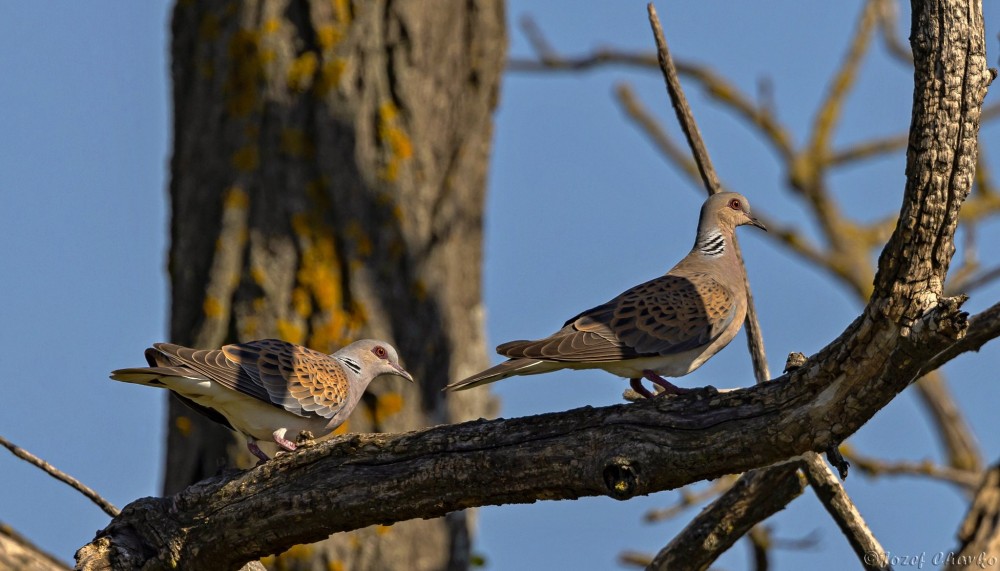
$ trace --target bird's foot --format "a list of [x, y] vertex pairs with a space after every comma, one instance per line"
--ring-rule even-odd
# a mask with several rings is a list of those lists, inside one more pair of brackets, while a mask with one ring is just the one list
[[647, 389], [642, 385], [642, 378], [631, 378], [630, 381], [630, 385], [633, 390], [637, 393], [645, 398], [653, 398], [654, 394]]
[[644, 370], [643, 374], [645, 378], [654, 383], [663, 389], [657, 396], [665, 395], [666, 394], [675, 395], [684, 394], [692, 392], [692, 389], [682, 388], [671, 383], [653, 371], [651, 370]]
[[248, 439], [247, 442], [247, 447], [250, 452], [259, 459], [258, 466], [269, 460], [269, 457], [257, 446], [256, 441]]
[[279, 429], [272, 434], [274, 442], [278, 445], [285, 450], [290, 451], [295, 451], [297, 447], [296, 443], [293, 442], [284, 438], [284, 435], [287, 429]]

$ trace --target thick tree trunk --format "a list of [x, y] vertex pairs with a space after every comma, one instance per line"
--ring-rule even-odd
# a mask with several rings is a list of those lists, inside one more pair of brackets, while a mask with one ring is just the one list
[[[205, 348], [258, 338], [278, 337], [329, 352], [358, 337], [376, 337], [392, 341], [418, 382], [414, 388], [398, 380], [377, 381], [345, 429], [352, 431], [400, 431], [487, 415], [487, 395], [474, 390], [446, 403], [438, 392], [447, 379], [465, 375], [485, 364], [480, 287], [481, 227], [491, 122], [506, 50], [502, 2], [309, 1], [269, 0], [236, 2], [180, 0], [174, 10], [171, 47], [175, 118], [171, 186], [171, 341]], [[336, 535], [320, 547], [298, 548], [282, 556], [282, 568], [419, 569], [464, 568], [468, 557], [467, 521], [461, 513], [443, 519], [411, 522]], [[241, 440], [172, 399], [164, 492], [170, 494], [227, 466], [251, 466]]]

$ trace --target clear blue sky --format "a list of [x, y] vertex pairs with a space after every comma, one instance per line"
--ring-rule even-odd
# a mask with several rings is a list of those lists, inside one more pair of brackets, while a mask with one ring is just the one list
[[[119, 506], [159, 490], [163, 445], [164, 395], [107, 381], [110, 369], [142, 363], [142, 349], [166, 336], [166, 179], [169, 151], [168, 2], [119, 2], [0, 3], [0, 255], [0, 364], [0, 433], [92, 486]], [[677, 175], [625, 119], [613, 100], [614, 83], [630, 81], [646, 105], [674, 126], [660, 76], [619, 68], [578, 75], [513, 74], [504, 78], [490, 176], [485, 275], [489, 343], [548, 334], [570, 316], [666, 270], [690, 248], [702, 192]], [[859, 13], [859, 2], [805, 3], [788, 0], [766, 4], [658, 2], [674, 56], [707, 63], [750, 94], [762, 76], [772, 79], [778, 115], [800, 143]], [[493, 569], [612, 569], [620, 550], [655, 551], [672, 538], [693, 512], [671, 523], [642, 524], [643, 512], [678, 501], [676, 491], [624, 502], [597, 499], [481, 509], [478, 550]], [[790, 351], [814, 352], [832, 340], [860, 310], [849, 294], [748, 228], [742, 240], [773, 370]], [[966, 499], [944, 484], [904, 478], [869, 481], [856, 472], [845, 483], [877, 536], [893, 554], [932, 554], [952, 548]], [[109, 519], [86, 499], [5, 452], [0, 452], [0, 519], [67, 561]], [[721, 176], [758, 208], [783, 221], [808, 226], [798, 202], [783, 187], [783, 174], [771, 152], [737, 119], [713, 106], [691, 85], [687, 91]], [[652, 46], [643, 2], [520, 2], [508, 2], [512, 55], [530, 53], [515, 21], [531, 13], [557, 49], [574, 54], [602, 45], [642, 49]], [[846, 109], [837, 144], [905, 131], [910, 117], [911, 74], [890, 60], [878, 44]], [[494, 385], [508, 417], [618, 402], [626, 383], [602, 372], [576, 372], [508, 380]], [[815, 530], [820, 543], [808, 552], [775, 552], [775, 569], [842, 569], [856, 566], [854, 555], [809, 490], [769, 524], [778, 538], [802, 538]], [[1000, 458], [996, 344], [946, 367], [963, 411], [977, 432], [987, 462]], [[938, 459], [941, 455], [915, 398], [907, 391], [850, 440], [862, 452], [900, 459]], [[868, 219], [897, 211], [904, 183], [901, 154], [835, 175], [831, 187], [849, 213]], [[729, 387], [753, 384], [743, 336], [681, 384]], [[996, 66], [1000, 4], [986, 1], [988, 61]], [[720, 568], [747, 568], [747, 546], [739, 544], [719, 561]], [[1000, 299], [1000, 286], [979, 291], [966, 306], [976, 312]], [[996, 171], [1000, 129], [984, 130], [984, 150]], [[1000, 224], [990, 223], [980, 230], [979, 244], [997, 243]], [[995, 251], [981, 251], [984, 265], [1000, 264]]]

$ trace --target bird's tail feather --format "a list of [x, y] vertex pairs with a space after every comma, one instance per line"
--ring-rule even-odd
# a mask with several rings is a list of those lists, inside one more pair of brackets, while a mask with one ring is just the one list
[[511, 376], [536, 374], [550, 371], [561, 367], [557, 366], [553, 367], [554, 363], [532, 359], [511, 359], [467, 378], [447, 385], [444, 389], [446, 391], [465, 390], [504, 379]]
[[160, 380], [165, 377], [184, 377], [193, 378], [192, 371], [186, 369], [175, 367], [142, 367], [140, 368], [128, 368], [115, 370], [111, 372], [110, 378], [119, 381], [158, 387], [166, 387], [166, 384]]

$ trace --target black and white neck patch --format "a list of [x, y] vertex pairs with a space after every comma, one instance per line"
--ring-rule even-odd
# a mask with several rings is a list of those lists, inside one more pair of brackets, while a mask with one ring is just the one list
[[353, 359], [349, 357], [345, 357], [337, 356], [337, 360], [344, 364], [348, 368], [356, 374], [359, 375], [361, 374], [361, 366], [358, 362]]
[[714, 229], [699, 236], [696, 245], [696, 249], [703, 255], [714, 258], [723, 255], [726, 245], [726, 241], [720, 230]]

